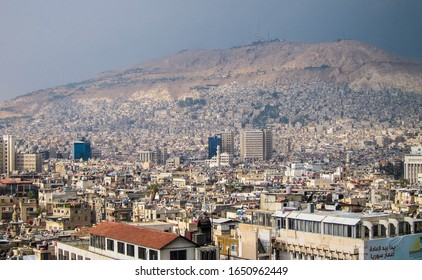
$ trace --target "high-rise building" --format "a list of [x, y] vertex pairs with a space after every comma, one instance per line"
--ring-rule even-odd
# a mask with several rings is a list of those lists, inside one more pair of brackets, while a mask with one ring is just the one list
[[16, 158], [15, 137], [11, 135], [3, 135], [3, 136], [0, 140], [0, 170], [2, 174], [6, 174], [7, 177], [9, 177], [11, 172], [15, 170], [16, 170], [16, 161], [15, 163]]
[[83, 138], [79, 140], [74, 142], [73, 147], [73, 158], [74, 160], [78, 160], [82, 159], [82, 160], [86, 161], [92, 157], [91, 152], [91, 148], [90, 141], [86, 140], [87, 139]]
[[272, 158], [273, 148], [273, 135], [272, 130], [266, 129], [263, 130], [263, 134], [264, 140], [263, 138], [264, 146], [264, 160], [269, 160]]
[[250, 159], [264, 160], [268, 160], [272, 158], [273, 142], [272, 130], [250, 129], [252, 130], [245, 130], [241, 132], [240, 139], [240, 153], [241, 159], [245, 160]]
[[216, 136], [209, 137], [208, 140], [208, 159], [210, 159], [217, 155], [217, 147], [219, 146], [221, 147], [222, 140], [220, 135], [214, 135]]
[[221, 135], [221, 153], [225, 153], [229, 154], [233, 156], [234, 154], [234, 136], [233, 132], [223, 132], [219, 135]]

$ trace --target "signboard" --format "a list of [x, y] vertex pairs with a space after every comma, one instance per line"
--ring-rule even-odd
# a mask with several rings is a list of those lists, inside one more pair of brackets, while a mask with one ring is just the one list
[[365, 259], [372, 260], [422, 260], [422, 250], [421, 246], [422, 242], [422, 233], [415, 234], [381, 239], [368, 240], [365, 247]]

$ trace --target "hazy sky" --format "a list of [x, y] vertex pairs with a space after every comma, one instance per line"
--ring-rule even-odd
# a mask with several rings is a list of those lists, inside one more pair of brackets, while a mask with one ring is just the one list
[[398, 55], [422, 59], [422, 0], [117, 0], [18, 0], [0, 0], [0, 102], [36, 90], [88, 79], [101, 72], [134, 65], [182, 50], [199, 48], [216, 49], [242, 45], [255, 38], [259, 27], [259, 33], [263, 39], [281, 39], [310, 42], [331, 41], [340, 38], [359, 40], [387, 50]]

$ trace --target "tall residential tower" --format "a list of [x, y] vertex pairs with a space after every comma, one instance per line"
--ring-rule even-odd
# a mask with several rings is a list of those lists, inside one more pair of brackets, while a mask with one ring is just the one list
[[16, 170], [16, 161], [15, 163], [16, 158], [15, 137], [11, 135], [3, 135], [3, 136], [0, 140], [0, 170], [2, 174], [6, 174], [7, 177], [9, 177], [11, 172], [15, 170]]

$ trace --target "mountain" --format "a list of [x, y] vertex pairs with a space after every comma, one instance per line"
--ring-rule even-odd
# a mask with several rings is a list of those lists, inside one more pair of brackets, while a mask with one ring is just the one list
[[89, 80], [36, 91], [0, 104], [0, 118], [21, 117], [25, 116], [29, 117], [49, 109], [55, 102], [67, 100], [84, 102], [84, 100], [121, 98], [127, 100], [175, 100], [186, 97], [196, 97], [204, 89], [236, 83], [245, 84], [249, 83], [282, 84], [289, 85], [321, 82], [344, 85], [354, 91], [370, 90], [374, 91], [397, 90], [403, 92], [422, 93], [422, 62], [399, 57], [377, 48], [355, 41], [344, 40], [324, 43], [296, 43], [276, 40], [269, 42], [260, 42], [249, 45], [220, 50], [184, 50], [172, 55], [124, 69], [102, 73]]

